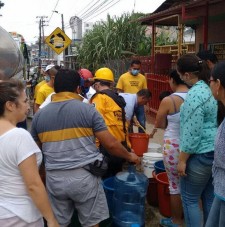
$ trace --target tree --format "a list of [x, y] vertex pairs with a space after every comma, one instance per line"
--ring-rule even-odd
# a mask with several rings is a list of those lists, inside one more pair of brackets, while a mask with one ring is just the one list
[[150, 55], [151, 49], [151, 37], [146, 36], [146, 26], [141, 25], [137, 20], [140, 14], [130, 14], [124, 14], [119, 17], [115, 17], [111, 18], [109, 14], [107, 17], [107, 21], [96, 24], [91, 32], [90, 30], [84, 37], [81, 45], [77, 47], [78, 51], [78, 62], [84, 67], [88, 68], [93, 71], [100, 67], [104, 65], [108, 62], [112, 60], [125, 59], [129, 58], [133, 55]]

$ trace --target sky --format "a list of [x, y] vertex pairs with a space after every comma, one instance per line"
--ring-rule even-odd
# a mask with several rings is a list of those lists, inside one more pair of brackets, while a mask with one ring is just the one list
[[[16, 32], [23, 35], [27, 44], [34, 43], [38, 39], [39, 33], [39, 21], [41, 16], [46, 16], [45, 20], [44, 35], [47, 36], [53, 32], [55, 28], [60, 27], [61, 29], [61, 14], [63, 14], [65, 28], [65, 32], [71, 39], [72, 31], [69, 27], [69, 21], [72, 16], [77, 16], [81, 18], [83, 22], [94, 22], [102, 20], [106, 20], [107, 14], [111, 16], [119, 16], [124, 13], [138, 12], [147, 13], [152, 13], [166, 0], [0, 0], [1, 2], [5, 4], [0, 10], [0, 26], [9, 32]], [[53, 13], [53, 11], [58, 11], [58, 13]]]

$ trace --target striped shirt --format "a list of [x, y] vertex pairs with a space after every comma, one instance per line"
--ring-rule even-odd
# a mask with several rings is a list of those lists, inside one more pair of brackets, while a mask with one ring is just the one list
[[102, 156], [96, 146], [94, 133], [100, 131], [107, 130], [103, 119], [93, 106], [82, 102], [81, 101], [79, 96], [73, 93], [67, 92], [62, 92], [54, 95], [52, 102], [47, 106], [36, 113], [33, 119], [32, 124], [31, 133], [35, 141], [42, 142], [42, 149], [44, 156], [46, 170], [61, 170], [79, 168], [84, 166], [97, 160], [101, 160]]

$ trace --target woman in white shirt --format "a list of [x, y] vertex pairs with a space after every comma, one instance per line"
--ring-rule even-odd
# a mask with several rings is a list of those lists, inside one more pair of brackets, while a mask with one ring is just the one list
[[28, 99], [27, 99], [24, 86], [21, 81], [14, 80], [0, 81], [0, 167], [0, 219], [0, 226], [9, 227], [42, 227], [44, 226], [42, 217], [44, 217], [49, 227], [57, 227], [59, 226], [55, 218], [49, 202], [45, 188], [42, 182], [38, 171], [38, 167], [41, 163], [42, 159], [41, 151], [33, 140], [29, 132], [21, 128], [16, 127], [17, 123], [25, 120], [29, 109]]

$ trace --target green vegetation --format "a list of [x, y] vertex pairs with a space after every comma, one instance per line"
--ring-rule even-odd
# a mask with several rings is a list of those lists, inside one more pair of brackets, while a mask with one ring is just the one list
[[115, 17], [111, 18], [109, 14], [106, 22], [102, 22], [94, 26], [93, 30], [87, 33], [84, 37], [81, 45], [77, 47], [78, 53], [78, 61], [81, 66], [94, 70], [104, 65], [108, 62], [112, 60], [125, 59], [129, 58], [133, 55], [150, 55], [151, 51], [151, 37], [146, 35], [146, 26], [141, 25], [136, 19], [142, 15], [140, 14], [124, 14], [120, 17]]
[[[120, 75], [128, 69], [131, 57], [134, 56], [151, 56], [151, 28], [141, 24], [137, 19], [144, 15], [136, 12], [132, 14], [124, 14], [119, 17], [111, 17], [108, 14], [107, 21], [94, 24], [94, 29], [85, 34], [81, 44], [77, 45], [76, 48], [77, 61], [80, 66], [88, 69], [94, 72], [97, 69], [104, 66], [111, 68], [114, 72], [116, 80]], [[175, 32], [175, 36], [171, 34], [171, 29], [159, 25], [156, 38], [156, 45], [169, 45], [177, 43], [176, 29]]]

